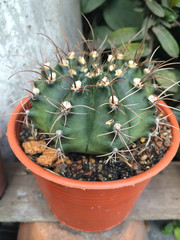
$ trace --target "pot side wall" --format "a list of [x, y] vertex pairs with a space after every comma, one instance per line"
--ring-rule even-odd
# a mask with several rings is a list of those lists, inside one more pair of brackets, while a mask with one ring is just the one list
[[35, 177], [42, 191], [48, 202], [50, 208], [54, 215], [62, 222], [73, 228], [83, 231], [92, 232], [107, 230], [121, 223], [129, 214], [133, 207], [135, 203], [150, 180], [150, 179], [131, 186], [114, 189], [96, 190], [90, 190], [76, 189], [68, 187], [63, 186], [44, 179], [38, 175], [34, 174]]
[[[120, 223], [130, 212], [134, 204], [151, 178], [161, 171], [171, 162], [177, 151], [179, 144], [180, 135], [178, 123], [174, 115], [171, 110], [163, 101], [158, 101], [165, 106], [161, 107], [165, 115], [168, 115], [170, 123], [174, 126], [172, 129], [172, 144], [161, 160], [149, 170], [135, 176], [125, 179], [103, 182], [80, 181], [59, 176], [48, 171], [39, 166], [30, 159], [23, 151], [18, 141], [21, 128], [21, 122], [16, 120], [22, 120], [23, 116], [15, 114], [11, 116], [8, 127], [7, 135], [8, 135], [9, 142], [16, 155], [25, 166], [32, 171], [41, 189], [44, 194], [53, 213], [57, 216], [59, 220], [64, 222], [68, 225], [79, 230], [90, 231], [90, 232], [106, 230]], [[18, 113], [23, 110], [20, 103], [13, 112]], [[26, 99], [23, 100], [26, 101], [25, 108], [29, 104]]]

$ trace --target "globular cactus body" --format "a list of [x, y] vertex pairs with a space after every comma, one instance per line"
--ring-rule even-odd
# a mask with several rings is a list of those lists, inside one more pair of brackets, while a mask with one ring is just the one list
[[[106, 63], [101, 64], [100, 53], [93, 51], [86, 56], [75, 56], [74, 52], [70, 52], [65, 60], [61, 58], [57, 65], [53, 70], [48, 64], [44, 64], [42, 72], [42, 78], [34, 81], [34, 95], [31, 101], [32, 107], [29, 112], [29, 117], [33, 122], [36, 128], [40, 129], [43, 133], [51, 133], [51, 136], [62, 152], [66, 153], [73, 152], [100, 155], [109, 153], [116, 149], [128, 148], [127, 145], [137, 140], [142, 136], [148, 136], [151, 126], [155, 123], [154, 108], [148, 108], [152, 105], [147, 98], [152, 95], [151, 80], [149, 74], [145, 73], [141, 67], [133, 61], [123, 60], [123, 56], [117, 52], [109, 55]], [[52, 134], [54, 132], [54, 139]]]

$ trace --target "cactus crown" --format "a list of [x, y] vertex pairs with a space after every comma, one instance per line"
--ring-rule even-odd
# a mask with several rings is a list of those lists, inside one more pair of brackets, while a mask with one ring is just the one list
[[85, 40], [89, 50], [84, 51], [76, 49], [67, 53], [63, 51], [53, 43], [56, 49], [58, 63], [53, 69], [49, 63], [44, 63], [41, 67], [40, 78], [35, 80], [33, 84], [34, 86], [31, 97], [31, 103], [32, 107], [28, 112], [28, 117], [33, 123], [35, 128], [49, 135], [49, 140], [47, 144], [54, 143], [59, 152], [66, 154], [72, 152], [83, 153], [104, 156], [113, 155], [122, 151], [130, 151], [128, 145], [137, 140], [142, 136], [150, 136], [150, 129], [156, 122], [156, 117], [154, 113], [157, 109], [157, 98], [152, 94], [156, 86], [153, 74], [166, 64], [159, 63], [155, 66], [151, 61], [139, 62], [144, 42], [143, 40], [133, 59], [128, 59], [127, 46], [123, 52], [118, 52], [120, 50], [113, 48], [106, 56], [100, 48], [96, 49], [91, 46], [90, 41]]

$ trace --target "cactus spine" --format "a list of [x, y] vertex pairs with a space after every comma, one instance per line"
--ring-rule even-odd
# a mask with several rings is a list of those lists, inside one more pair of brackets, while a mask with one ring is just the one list
[[29, 112], [28, 116], [32, 121], [35, 127], [48, 134], [55, 143], [56, 147], [60, 149], [62, 153], [74, 152], [98, 155], [108, 154], [116, 149], [128, 148], [128, 144], [137, 140], [142, 136], [148, 136], [151, 126], [155, 123], [154, 108], [151, 108], [152, 104], [149, 99], [152, 98], [153, 89], [151, 84], [153, 70], [145, 71], [138, 63], [137, 59], [131, 60], [124, 59], [124, 55], [116, 50], [113, 49], [103, 64], [102, 59], [102, 53], [98, 50], [92, 50], [90, 47], [88, 52], [78, 53], [71, 51], [67, 54], [63, 56], [58, 52], [58, 63], [53, 70], [48, 62], [42, 66], [41, 77], [34, 82], [33, 96], [31, 100], [32, 107]]

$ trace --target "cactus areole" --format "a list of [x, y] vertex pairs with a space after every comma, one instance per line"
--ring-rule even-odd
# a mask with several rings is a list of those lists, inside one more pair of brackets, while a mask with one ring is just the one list
[[91, 51], [82, 56], [78, 55], [73, 52], [69, 52], [65, 58], [60, 58], [58, 63], [53, 70], [48, 62], [42, 66], [41, 74], [41, 78], [35, 80], [31, 101], [32, 107], [28, 113], [28, 117], [32, 120], [34, 127], [45, 133], [54, 133], [55, 137], [58, 130], [64, 137], [58, 136], [59, 141], [54, 140], [63, 153], [73, 152], [100, 155], [106, 154], [113, 151], [113, 149], [118, 149], [127, 148], [127, 145], [137, 140], [142, 136], [148, 136], [151, 126], [155, 124], [155, 116], [153, 116], [155, 109], [152, 105], [153, 103], [149, 100], [153, 93], [151, 72], [147, 73], [136, 63], [132, 60], [127, 61], [123, 59], [123, 55], [116, 52], [109, 55], [103, 64], [101, 58], [101, 53], [97, 51]]

